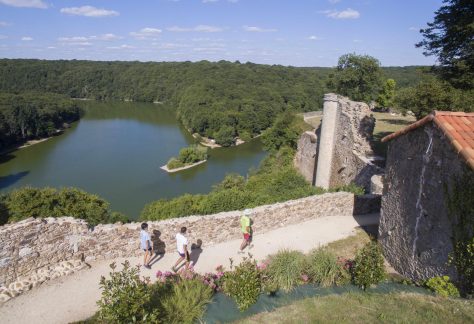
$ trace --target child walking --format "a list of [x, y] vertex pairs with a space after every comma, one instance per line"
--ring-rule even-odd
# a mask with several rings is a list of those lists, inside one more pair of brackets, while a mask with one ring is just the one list
[[186, 234], [187, 229], [186, 227], [182, 227], [179, 233], [176, 234], [177, 250], [178, 253], [180, 257], [179, 258], [176, 262], [172, 269], [174, 272], [177, 272], [178, 267], [182, 261], [185, 261], [185, 269], [188, 269], [189, 265], [190, 259], [189, 253], [187, 248], [188, 244], [188, 240], [187, 239], [184, 235]]

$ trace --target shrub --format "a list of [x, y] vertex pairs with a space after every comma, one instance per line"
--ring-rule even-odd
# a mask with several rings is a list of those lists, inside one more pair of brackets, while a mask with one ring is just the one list
[[184, 148], [180, 150], [178, 160], [184, 164], [189, 164], [193, 163], [207, 159], [207, 148], [200, 145], [191, 145], [191, 146]]
[[224, 293], [228, 295], [234, 299], [240, 311], [244, 311], [256, 302], [261, 290], [261, 282], [259, 272], [254, 261], [250, 258], [244, 258], [244, 260], [230, 272], [226, 272], [224, 275], [224, 288], [223, 286]]
[[[123, 215], [118, 213], [111, 213], [109, 209], [109, 203], [97, 195], [91, 194], [76, 188], [61, 188], [63, 189], [26, 187], [14, 190], [6, 195], [1, 199], [4, 206], [3, 219], [8, 218], [8, 222], [17, 221], [31, 217], [55, 217], [70, 216], [86, 220], [91, 225], [95, 225], [101, 223], [107, 223], [119, 221], [126, 222], [127, 218]], [[5, 218], [5, 213], [8, 214]]]
[[333, 285], [338, 285], [350, 282], [350, 274], [338, 260], [336, 255], [324, 248], [320, 248], [312, 251], [307, 258], [308, 268], [307, 266], [307, 271], [312, 281], [324, 287], [327, 287]]
[[377, 242], [368, 242], [362, 249], [358, 251], [355, 259], [354, 272], [354, 283], [364, 290], [371, 286], [371, 285], [375, 285], [382, 281], [385, 277], [384, 258], [383, 260], [382, 252], [380, 246]]
[[102, 291], [101, 299], [97, 303], [99, 307], [99, 319], [109, 323], [150, 322], [158, 322], [158, 310], [153, 308], [151, 304], [152, 296], [152, 290], [147, 283], [139, 279], [139, 269], [136, 267], [131, 267], [129, 261], [124, 261], [122, 271], [115, 271], [116, 267], [114, 262], [110, 266], [112, 270], [109, 280], [102, 276], [100, 282], [100, 287]]
[[173, 158], [170, 159], [167, 164], [168, 169], [173, 169], [180, 168], [184, 166], [184, 163], [183, 163], [179, 160], [178, 159], [173, 157]]
[[268, 273], [278, 287], [283, 290], [288, 292], [303, 281], [302, 276], [304, 273], [306, 263], [304, 254], [298, 251], [282, 250], [276, 254], [269, 257]]
[[458, 290], [453, 283], [450, 282], [450, 280], [449, 276], [442, 276], [438, 277], [433, 277], [426, 281], [424, 285], [431, 290], [437, 294], [444, 297], [459, 297], [460, 295]]
[[189, 280], [182, 280], [173, 285], [172, 295], [163, 300], [162, 304], [165, 314], [164, 318], [166, 323], [192, 323], [203, 315], [206, 305], [210, 302], [213, 292], [211, 288], [197, 279], [193, 279]]

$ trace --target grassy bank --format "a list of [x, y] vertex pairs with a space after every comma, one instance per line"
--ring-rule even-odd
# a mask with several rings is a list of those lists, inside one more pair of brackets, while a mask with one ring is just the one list
[[407, 293], [382, 294], [366, 292], [360, 292], [304, 299], [288, 306], [282, 307], [272, 312], [259, 314], [240, 322], [243, 323], [362, 323], [385, 322], [394, 323], [472, 323], [474, 319], [474, 301], [470, 300], [454, 299]]

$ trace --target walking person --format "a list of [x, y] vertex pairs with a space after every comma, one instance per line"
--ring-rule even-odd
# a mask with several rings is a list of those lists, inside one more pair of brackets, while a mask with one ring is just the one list
[[142, 223], [141, 226], [140, 237], [140, 241], [141, 247], [144, 251], [145, 252], [143, 266], [148, 269], [152, 269], [149, 263], [153, 254], [153, 247], [148, 230], [148, 224], [146, 223]]
[[252, 215], [252, 211], [249, 209], [245, 209], [242, 216], [240, 220], [242, 235], [243, 233], [243, 240], [240, 247], [239, 253], [244, 253], [244, 249], [251, 244], [252, 236], [251, 220], [250, 216]]
[[181, 227], [180, 232], [176, 234], [177, 250], [178, 253], [180, 257], [179, 258], [176, 262], [172, 269], [175, 273], [176, 271], [177, 273], [178, 267], [181, 263], [181, 262], [185, 261], [185, 269], [188, 269], [189, 265], [190, 259], [189, 253], [187, 248], [188, 244], [188, 240], [185, 236], [187, 229], [186, 227]]

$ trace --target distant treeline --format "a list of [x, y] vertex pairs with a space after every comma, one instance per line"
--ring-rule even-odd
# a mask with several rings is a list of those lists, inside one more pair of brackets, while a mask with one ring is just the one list
[[81, 114], [81, 110], [74, 101], [64, 95], [51, 93], [25, 92], [22, 91], [21, 94], [0, 93], [0, 151], [11, 146], [22, 143], [29, 139], [35, 139], [47, 137], [55, 134], [58, 129], [62, 129], [65, 123], [70, 123], [79, 119]]
[[[226, 140], [230, 137], [245, 135], [252, 136], [271, 126], [275, 118], [283, 111], [309, 111], [321, 109], [323, 95], [327, 90], [326, 86], [327, 78], [334, 70], [330, 68], [301, 68], [221, 61], [216, 63], [205, 61], [195, 63], [189, 62], [165, 62], [161, 63], [70, 61], [17, 60], [3, 59], [0, 63], [0, 91], [19, 93], [26, 91], [53, 92], [66, 95], [72, 98], [88, 98], [102, 100], [127, 100], [147, 102], [167, 102], [177, 107], [177, 115], [181, 122], [192, 132], [196, 132], [204, 136]], [[395, 79], [399, 87], [410, 86], [418, 83], [420, 76], [416, 67], [391, 67], [382, 69], [386, 77]]]

